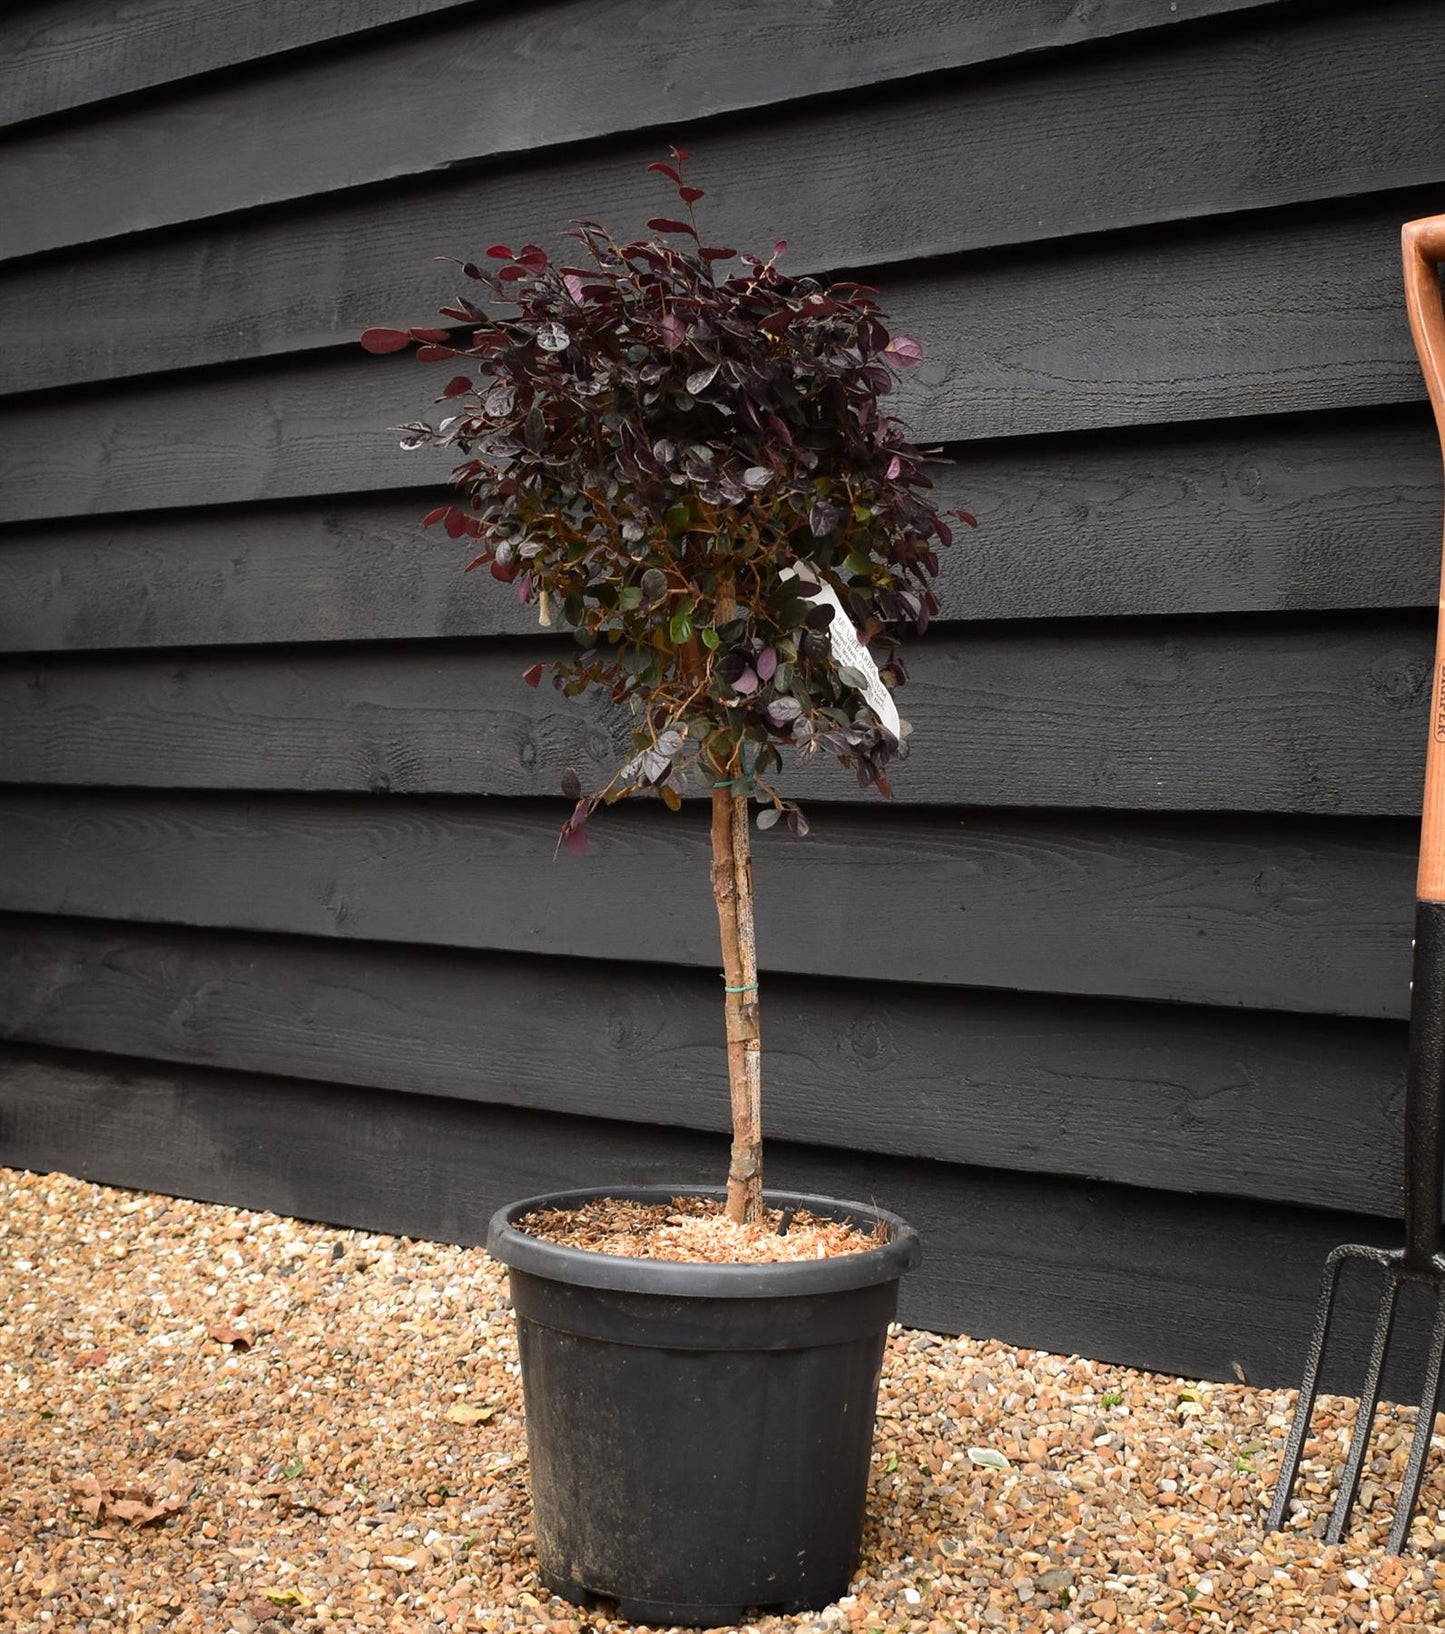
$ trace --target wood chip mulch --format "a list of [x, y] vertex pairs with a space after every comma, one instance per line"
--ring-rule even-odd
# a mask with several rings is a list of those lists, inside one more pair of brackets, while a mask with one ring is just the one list
[[779, 1263], [842, 1256], [878, 1246], [873, 1233], [801, 1210], [764, 1209], [755, 1223], [733, 1224], [718, 1201], [681, 1194], [666, 1204], [649, 1204], [631, 1200], [601, 1199], [574, 1210], [537, 1210], [518, 1221], [519, 1230], [553, 1243], [615, 1256], [695, 1263]]
[[[608, 1617], [551, 1600], [534, 1577], [519, 1378], [503, 1277], [482, 1253], [0, 1169], [0, 1628], [35, 1634], [386, 1630], [414, 1634], [609, 1629]], [[889, 1340], [864, 1558], [847, 1598], [817, 1614], [760, 1620], [757, 1630], [903, 1631], [1304, 1630], [1322, 1634], [1445, 1623], [1445, 1447], [1437, 1442], [1409, 1557], [1393, 1560], [1382, 1549], [1410, 1426], [1410, 1411], [1383, 1413], [1358, 1528], [1346, 1544], [1327, 1548], [1311, 1537], [1352, 1422], [1353, 1402], [1327, 1400], [1306, 1465], [1308, 1505], [1287, 1537], [1261, 1532], [1293, 1394], [1180, 1380], [987, 1342], [898, 1329]]]

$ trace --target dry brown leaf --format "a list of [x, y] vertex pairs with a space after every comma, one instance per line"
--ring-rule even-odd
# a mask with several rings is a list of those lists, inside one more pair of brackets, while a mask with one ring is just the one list
[[229, 1346], [238, 1351], [248, 1350], [253, 1342], [251, 1335], [224, 1324], [214, 1324], [207, 1327], [206, 1336], [221, 1344]]
[[142, 1526], [163, 1519], [183, 1507], [183, 1499], [174, 1496], [156, 1500], [151, 1492], [137, 1487], [102, 1483], [92, 1475], [83, 1478], [72, 1487], [72, 1498], [76, 1505], [98, 1521], [121, 1520], [135, 1526]]
[[448, 1421], [460, 1425], [468, 1426], [489, 1421], [496, 1414], [496, 1408], [492, 1406], [477, 1406], [459, 1402], [448, 1407], [443, 1415]]

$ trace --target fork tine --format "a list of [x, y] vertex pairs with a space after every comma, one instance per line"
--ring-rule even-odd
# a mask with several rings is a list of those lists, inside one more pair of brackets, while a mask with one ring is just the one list
[[1368, 1364], [1348, 1454], [1341, 1472], [1337, 1501], [1324, 1535], [1324, 1542], [1335, 1543], [1343, 1538], [1357, 1493], [1378, 1405], [1384, 1363], [1396, 1315], [1400, 1278], [1389, 1272], [1386, 1288], [1380, 1305], [1372, 1341]]
[[1277, 1531], [1283, 1529], [1317, 1395], [1320, 1369], [1333, 1318], [1335, 1294], [1344, 1257], [1342, 1250], [1337, 1249], [1327, 1258], [1323, 1274], [1314, 1327], [1311, 1334], [1304, 1371], [1273, 1502], [1266, 1524], [1268, 1530]]
[[1442, 1370], [1442, 1354], [1445, 1350], [1445, 1300], [1441, 1299], [1438, 1281], [1433, 1284], [1436, 1300], [1436, 1311], [1419, 1410], [1404, 1479], [1387, 1547], [1391, 1554], [1400, 1554], [1404, 1549], [1423, 1481], [1424, 1467], [1440, 1405]]

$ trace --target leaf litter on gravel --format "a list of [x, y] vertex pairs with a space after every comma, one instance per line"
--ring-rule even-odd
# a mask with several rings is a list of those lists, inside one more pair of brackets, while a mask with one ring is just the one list
[[[384, 1236], [0, 1168], [0, 1626], [30, 1634], [248, 1633], [345, 1628], [422, 1634], [610, 1628], [605, 1609], [581, 1611], [549, 1597], [536, 1581], [519, 1379], [503, 1273], [478, 1250]], [[1354, 1535], [1332, 1547], [1312, 1536], [1352, 1423], [1353, 1401], [1326, 1397], [1308, 1453], [1294, 1531], [1270, 1536], [1260, 1529], [1288, 1422], [1291, 1393], [1168, 1378], [1081, 1359], [898, 1328], [888, 1340], [863, 1558], [847, 1597], [818, 1613], [759, 1619], [750, 1629], [940, 1634], [945, 1630], [1303, 1630], [1316, 1633], [1445, 1624], [1445, 1448], [1433, 1456], [1409, 1557], [1382, 1552], [1411, 1426], [1410, 1411], [1383, 1410]]]

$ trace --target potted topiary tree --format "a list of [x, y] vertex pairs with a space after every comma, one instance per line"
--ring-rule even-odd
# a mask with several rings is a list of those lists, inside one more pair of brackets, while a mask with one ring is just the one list
[[576, 651], [525, 673], [573, 697], [599, 688], [631, 716], [632, 748], [605, 786], [587, 791], [571, 768], [560, 779], [572, 806], [559, 843], [580, 853], [598, 804], [649, 794], [676, 810], [699, 783], [711, 801], [712, 881], [720, 927], [733, 1136], [726, 1188], [606, 1188], [527, 1199], [497, 1213], [487, 1246], [509, 1268], [519, 1330], [540, 1572], [550, 1588], [577, 1602], [610, 1598], [634, 1621], [714, 1625], [739, 1621], [747, 1608], [802, 1609], [838, 1596], [857, 1561], [881, 1354], [901, 1274], [918, 1259], [917, 1235], [899, 1218], [863, 1204], [762, 1192], [759, 1001], [748, 818], [806, 836], [805, 814], [773, 786], [788, 756], [832, 755], [884, 795], [909, 733], [890, 695], [907, 678], [896, 631], [927, 628], [946, 523], [929, 503], [921, 453], [880, 406], [898, 370], [922, 360], [916, 341], [889, 334], [870, 288], [782, 275], [780, 240], [767, 260], [702, 243], [681, 151], [652, 166], [677, 188], [682, 215], [648, 222], [655, 237], [620, 244], [595, 221], [576, 224], [582, 264], [559, 266], [537, 245], [491, 247], [488, 266], [462, 263], [489, 303], [460, 298], [441, 312], [462, 328], [366, 331], [363, 346], [466, 363], [442, 390], [445, 418], [403, 426], [403, 446], [457, 449], [459, 498], [424, 519], [479, 547], [471, 563], [574, 632]]

